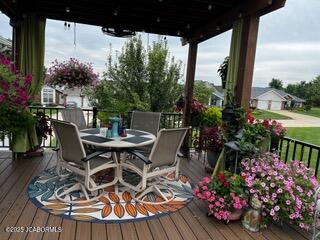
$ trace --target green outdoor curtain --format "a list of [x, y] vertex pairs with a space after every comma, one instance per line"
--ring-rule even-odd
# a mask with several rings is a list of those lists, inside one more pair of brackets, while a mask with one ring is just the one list
[[225, 105], [233, 104], [234, 99], [235, 95], [235, 90], [237, 79], [239, 63], [240, 52], [241, 44], [241, 39], [243, 23], [242, 19], [235, 22], [234, 21], [233, 28], [231, 42], [228, 67], [226, 84], [225, 95]]
[[[225, 98], [224, 101], [226, 106], [234, 103], [235, 91], [237, 79], [239, 63], [240, 52], [242, 32], [243, 24], [243, 20], [241, 19], [233, 23], [233, 28], [231, 42], [228, 67], [226, 84], [225, 95], [224, 93]], [[214, 170], [212, 176], [216, 175], [225, 169], [225, 165], [226, 151], [224, 147], [218, 159]]]
[[[29, 89], [29, 93], [33, 96], [40, 96], [41, 87], [43, 82], [44, 59], [45, 39], [45, 28], [46, 20], [37, 16], [34, 14], [27, 14], [24, 18], [21, 24], [21, 38], [19, 66], [22, 74], [32, 74], [33, 78], [32, 84]], [[31, 127], [30, 129], [26, 129], [24, 133], [19, 134], [17, 137], [13, 136], [13, 144], [10, 149], [15, 152], [25, 152], [34, 149], [38, 144], [35, 127]]]
[[45, 27], [46, 21], [44, 18], [40, 18], [32, 14], [25, 17], [22, 23], [21, 28], [21, 35], [20, 58], [20, 71], [24, 74], [32, 74], [33, 80], [29, 92], [33, 95], [39, 95], [41, 90], [42, 82], [43, 84], [44, 61], [45, 39]]

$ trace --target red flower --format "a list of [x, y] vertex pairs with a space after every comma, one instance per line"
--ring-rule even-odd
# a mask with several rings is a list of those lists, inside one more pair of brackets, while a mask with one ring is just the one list
[[265, 119], [264, 121], [263, 119], [262, 125], [263, 125], [265, 129], [269, 129], [270, 125], [269, 120]]
[[229, 187], [229, 184], [226, 180], [223, 184], [224, 187]]
[[253, 124], [255, 119], [251, 114], [252, 113], [248, 112], [246, 114], [247, 119], [250, 124]]
[[219, 172], [217, 177], [220, 182], [224, 182], [225, 180], [225, 176], [223, 172], [220, 172], [220, 174]]

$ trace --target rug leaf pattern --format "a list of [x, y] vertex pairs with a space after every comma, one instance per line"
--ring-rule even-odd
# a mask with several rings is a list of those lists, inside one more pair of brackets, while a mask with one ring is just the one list
[[[174, 212], [186, 206], [193, 198], [191, 185], [188, 176], [180, 175], [178, 180], [174, 180], [174, 174], [170, 174], [171, 178], [163, 178], [160, 184], [166, 186], [175, 193], [175, 198], [168, 203], [160, 204], [150, 204], [153, 202], [162, 202], [163, 198], [154, 193], [150, 193], [143, 198], [144, 203], [136, 202], [133, 196], [139, 196], [124, 186], [120, 186], [116, 195], [114, 187], [109, 187], [103, 190], [102, 194], [98, 199], [79, 203], [64, 203], [55, 198], [54, 191], [59, 188], [76, 182], [75, 177], [71, 174], [62, 179], [55, 173], [55, 169], [53, 168], [42, 173], [31, 181], [28, 187], [29, 199], [38, 207], [52, 214], [71, 219], [82, 221], [102, 222], [133, 221], [137, 219], [143, 219], [170, 213]], [[75, 191], [66, 196], [69, 200], [75, 201], [86, 200], [81, 191]], [[64, 172], [65, 176], [69, 172]]]

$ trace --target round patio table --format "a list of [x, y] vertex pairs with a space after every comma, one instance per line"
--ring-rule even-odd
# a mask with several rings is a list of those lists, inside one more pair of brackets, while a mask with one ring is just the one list
[[[117, 164], [121, 165], [120, 153], [125, 151], [127, 149], [141, 147], [149, 145], [153, 143], [157, 139], [154, 135], [150, 133], [138, 130], [131, 129], [127, 129], [127, 137], [121, 137], [107, 138], [100, 134], [100, 128], [92, 128], [90, 129], [84, 129], [80, 131], [80, 137], [83, 143], [101, 148], [112, 149], [116, 150], [112, 152], [112, 157]], [[130, 187], [123, 179], [123, 177], [121, 173], [120, 168], [118, 168], [116, 173], [120, 183], [125, 186]], [[116, 186], [116, 193], [118, 190]]]
[[100, 128], [91, 128], [89, 129], [84, 129], [80, 131], [80, 137], [83, 143], [90, 145], [110, 149], [108, 148], [113, 148], [117, 150], [124, 150], [127, 148], [135, 148], [149, 145], [154, 142], [156, 138], [153, 134], [146, 132], [138, 130], [131, 129], [127, 129], [127, 137], [121, 137], [107, 138], [100, 134]]

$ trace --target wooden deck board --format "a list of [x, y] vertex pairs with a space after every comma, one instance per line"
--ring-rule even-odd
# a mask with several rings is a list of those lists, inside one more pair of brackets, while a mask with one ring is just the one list
[[154, 240], [167, 240], [168, 238], [165, 231], [162, 226], [158, 218], [154, 218], [148, 221], [147, 222], [147, 223], [152, 234]]
[[107, 238], [106, 225], [102, 223], [96, 223], [91, 225], [92, 229], [92, 239], [97, 240], [107, 240]]
[[134, 223], [138, 237], [138, 239], [141, 239], [152, 240], [153, 238], [152, 234], [146, 221], [139, 221]]
[[[206, 206], [203, 202], [195, 200], [186, 207], [177, 212], [166, 216], [158, 217], [145, 221], [116, 224], [117, 223], [110, 224], [92, 223], [63, 219], [36, 208], [28, 198], [27, 189], [29, 181], [35, 176], [45, 169], [54, 166], [56, 161], [56, 155], [51, 152], [46, 152], [44, 157], [11, 161], [11, 152], [0, 152], [0, 240], [13, 239], [23, 239], [34, 240], [38, 239], [53, 240], [64, 239], [71, 240], [76, 239], [97, 240], [120, 240], [124, 239], [135, 240], [164, 240], [168, 239], [177, 240], [197, 240], [204, 240], [209, 239], [220, 240], [245, 239], [268, 240], [307, 239], [307, 234], [298, 232], [292, 228], [279, 228], [278, 226], [272, 225], [267, 229], [259, 233], [252, 233], [242, 228], [241, 224], [237, 223], [226, 225], [206, 216]], [[181, 162], [181, 171], [195, 183], [200, 180], [203, 176], [207, 175], [201, 163], [194, 160], [188, 161], [184, 159]], [[5, 233], [4, 228], [8, 226], [56, 227], [57, 231], [60, 226], [63, 232], [27, 233]]]
[[120, 224], [113, 223], [111, 224], [107, 224], [107, 233], [108, 239], [112, 239], [121, 240], [122, 238], [122, 236]]

